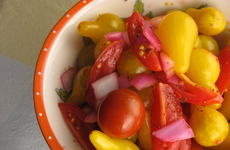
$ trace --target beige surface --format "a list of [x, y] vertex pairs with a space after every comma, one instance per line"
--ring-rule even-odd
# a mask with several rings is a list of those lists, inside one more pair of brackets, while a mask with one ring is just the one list
[[36, 118], [35, 113], [33, 99], [33, 79], [36, 62], [41, 48], [47, 36], [53, 27], [66, 11], [80, 0], [0, 0], [0, 76], [0, 142], [0, 150], [48, 150], [49, 148], [43, 137]]
[[76, 3], [80, 0], [0, 0], [0, 54], [6, 56], [15, 60], [26, 64], [33, 67], [36, 65], [36, 60], [38, 56], [43, 43], [47, 36], [50, 31], [56, 23], [62, 16], [68, 10]]

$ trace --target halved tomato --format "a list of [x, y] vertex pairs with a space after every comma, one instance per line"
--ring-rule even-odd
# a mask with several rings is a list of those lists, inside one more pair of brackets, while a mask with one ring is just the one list
[[58, 105], [64, 119], [67, 124], [73, 133], [74, 135], [83, 147], [87, 150], [96, 150], [95, 148], [92, 144], [89, 139], [89, 136], [90, 132], [96, 129], [95, 125], [93, 124], [88, 123], [84, 122], [86, 115], [82, 109], [75, 105], [70, 103], [59, 103]]
[[116, 41], [112, 43], [100, 54], [93, 66], [91, 70], [86, 88], [85, 94], [87, 98], [87, 101], [89, 105], [92, 109], [95, 109], [95, 105], [96, 99], [93, 91], [92, 84], [92, 83], [101, 78], [111, 73], [115, 70], [117, 62], [122, 52], [124, 45], [124, 41]]
[[[151, 43], [144, 35], [143, 32], [144, 25], [146, 28], [147, 21], [146, 23], [143, 17], [142, 17], [138, 11], [137, 11], [132, 14], [128, 21], [128, 29], [127, 29], [129, 40], [131, 44], [136, 55], [140, 61], [141, 62], [149, 69], [154, 71], [158, 71], [162, 70], [159, 57], [159, 53], [157, 52], [155, 47]], [[150, 32], [152, 34], [154, 34], [152, 30], [152, 33]], [[150, 29], [147, 30], [151, 30], [151, 26]]]
[[220, 74], [216, 82], [216, 84], [218, 88], [221, 95], [224, 93], [230, 83], [230, 45], [226, 46], [225, 48], [221, 50], [218, 56], [219, 61], [220, 65]]
[[[164, 84], [160, 82], [156, 87], [154, 91], [154, 98], [152, 108], [152, 131], [155, 131], [183, 117], [183, 114], [182, 109], [180, 105], [179, 100], [176, 94], [171, 86], [167, 84]], [[188, 140], [180, 140], [173, 142], [164, 142], [156, 137], [152, 135], [152, 139], [154, 150], [164, 150], [162, 149], [173, 150], [178, 149], [189, 150], [191, 145], [188, 138]], [[183, 147], [180, 146], [184, 145], [183, 146]]]
[[186, 101], [186, 102], [195, 104], [200, 105], [208, 105], [216, 103], [220, 103], [223, 102], [223, 97], [219, 94], [209, 89], [194, 83], [185, 75], [183, 74], [179, 74], [180, 78], [177, 77], [180, 81], [176, 84], [172, 82], [169, 82], [169, 81], [166, 77], [164, 72], [162, 71], [158, 71], [160, 72], [156, 72], [156, 76], [158, 79], [159, 80], [164, 83], [170, 84], [175, 91], [180, 95], [180, 99]]

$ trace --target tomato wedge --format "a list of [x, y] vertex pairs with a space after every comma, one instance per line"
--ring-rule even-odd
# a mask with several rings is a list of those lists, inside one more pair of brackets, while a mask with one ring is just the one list
[[95, 130], [96, 128], [94, 124], [85, 123], [84, 120], [86, 116], [82, 109], [75, 105], [70, 103], [59, 103], [58, 105], [64, 119], [67, 124], [73, 133], [74, 135], [83, 147], [87, 150], [96, 150], [95, 148], [92, 144], [89, 139], [89, 135], [91, 131]]
[[166, 74], [162, 71], [159, 72], [156, 72], [156, 76], [161, 82], [165, 83], [170, 84], [175, 91], [181, 96], [180, 99], [185, 101], [189, 103], [200, 105], [208, 105], [216, 103], [220, 103], [223, 102], [223, 97], [219, 94], [209, 89], [202, 86], [196, 84], [191, 81], [188, 77], [183, 74], [179, 74], [181, 82], [180, 80], [179, 84], [175, 84], [171, 82], [169, 82], [165, 75]]
[[[170, 85], [159, 82], [154, 91], [154, 98], [152, 108], [152, 131], [155, 131], [183, 117], [183, 114], [182, 109], [180, 105], [179, 100], [176, 93], [175, 93], [173, 89]], [[189, 143], [189, 141], [180, 140], [173, 142], [164, 142], [156, 137], [152, 135], [153, 149], [156, 150], [164, 150], [162, 149], [173, 150], [178, 149], [180, 146], [182, 149], [181, 144]], [[186, 148], [184, 150], [190, 149], [190, 148], [189, 144], [185, 144], [187, 145], [182, 148]]]
[[[129, 40], [131, 44], [136, 55], [140, 61], [141, 62], [148, 68], [151, 70], [155, 71], [159, 71], [162, 70], [159, 57], [159, 52], [156, 51], [156, 47], [145, 37], [147, 36], [143, 34], [143, 29], [148, 30], [152, 30], [148, 28], [146, 24], [148, 24], [140, 14], [138, 11], [137, 11], [132, 14], [128, 21], [128, 29], [127, 29]], [[157, 44], [160, 41], [157, 41], [156, 37], [152, 38], [151, 38], [153, 42]], [[149, 32], [151, 37], [154, 36], [153, 30], [152, 32]]]
[[122, 52], [124, 45], [124, 41], [115, 41], [109, 45], [101, 54], [97, 59], [93, 66], [91, 70], [86, 88], [85, 94], [87, 98], [87, 101], [89, 105], [92, 109], [95, 109], [96, 101], [96, 100], [92, 86], [92, 83], [101, 78], [113, 72], [114, 72], [115, 68], [116, 68], [116, 64]]
[[181, 140], [179, 146], [178, 150], [191, 150], [191, 139], [187, 139], [185, 140]]
[[218, 56], [219, 61], [221, 69], [220, 67], [220, 74], [216, 82], [216, 84], [218, 88], [221, 95], [224, 93], [230, 83], [230, 45], [226, 46], [224, 49], [223, 48], [220, 52]]

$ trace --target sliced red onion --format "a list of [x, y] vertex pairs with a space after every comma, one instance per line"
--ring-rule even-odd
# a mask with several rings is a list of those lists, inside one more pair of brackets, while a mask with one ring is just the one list
[[144, 35], [155, 48], [158, 52], [159, 51], [163, 48], [162, 47], [161, 43], [151, 27], [151, 24], [149, 22], [145, 21], [143, 21], [143, 28], [142, 26], [143, 33]]
[[173, 61], [166, 52], [162, 51], [160, 53], [160, 59], [162, 68], [165, 73], [165, 74], [168, 80], [169, 79], [174, 75], [174, 70], [173, 68], [175, 64]]
[[142, 73], [138, 75], [130, 82], [137, 90], [138, 90], [140, 91], [145, 88], [156, 85], [158, 81], [157, 81], [153, 75], [145, 74], [146, 73]]
[[112, 42], [122, 40], [124, 40], [123, 33], [121, 32], [108, 32], [110, 33], [106, 33], [104, 36], [106, 39]]
[[175, 63], [173, 61], [166, 52], [162, 51], [161, 50], [160, 55], [161, 65], [163, 70], [168, 70], [174, 67]]
[[149, 20], [147, 21], [156, 29], [157, 29], [160, 23], [163, 19], [165, 16], [164, 15], [162, 16], [156, 17]]
[[167, 79], [170, 79], [174, 74], [174, 70], [175, 69], [171, 68], [167, 70], [163, 70], [165, 73]]
[[153, 132], [152, 134], [163, 141], [164, 142], [171, 142], [179, 140], [189, 139], [194, 137], [194, 134], [191, 128], [184, 119], [185, 118], [181, 118], [162, 128], [158, 130]]
[[180, 83], [181, 79], [175, 74], [173, 74], [168, 80], [169, 82], [174, 84], [177, 85]]
[[128, 36], [128, 35], [127, 31], [123, 32], [110, 32], [105, 34], [104, 37], [108, 40], [112, 42], [121, 40], [125, 41], [125, 46], [128, 48], [132, 47], [131, 46]]
[[95, 111], [91, 111], [90, 113], [86, 115], [84, 122], [89, 123], [93, 123], [97, 122], [97, 115]]
[[132, 86], [130, 82], [132, 81], [127, 77], [128, 76], [122, 75], [118, 77], [119, 88], [130, 88]]
[[84, 105], [82, 108], [83, 111], [87, 114], [88, 114], [93, 111], [92, 108], [89, 107], [89, 105]]
[[61, 80], [64, 90], [69, 93], [73, 88], [74, 79], [77, 73], [76, 68], [73, 67], [69, 69], [62, 74], [60, 78], [61, 78]]
[[93, 88], [96, 99], [99, 100], [103, 99], [108, 93], [119, 88], [118, 79], [118, 74], [115, 72], [112, 73], [103, 77], [99, 79], [93, 83], [92, 84], [92, 88]]
[[124, 32], [123, 33], [123, 37], [125, 41], [125, 46], [128, 48], [132, 47], [131, 46], [128, 35], [128, 32], [126, 31]]

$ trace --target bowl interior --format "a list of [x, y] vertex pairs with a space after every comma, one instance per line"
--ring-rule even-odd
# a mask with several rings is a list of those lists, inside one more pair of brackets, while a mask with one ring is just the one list
[[81, 21], [92, 20], [102, 13], [108, 13], [106, 12], [114, 13], [121, 17], [127, 17], [131, 15], [135, 7], [143, 11], [143, 15], [152, 12], [153, 16], [161, 15], [170, 10], [175, 9], [185, 10], [192, 7], [197, 8], [201, 5], [208, 4], [208, 6], [212, 6], [222, 11], [227, 18], [227, 26], [223, 33], [217, 36], [217, 40], [221, 45], [222, 48], [230, 37], [230, 10], [228, 7], [230, 4], [230, 0], [222, 0], [221, 3], [216, 0], [169, 0], [115, 0], [82, 0], [66, 13], [51, 31], [44, 44], [41, 50], [35, 71], [34, 86], [34, 99], [37, 118], [45, 139], [52, 150], [53, 149], [83, 149], [76, 140], [63, 119], [57, 104], [64, 101], [60, 98], [65, 95], [60, 79], [60, 76], [67, 68], [76, 66], [76, 59], [79, 53], [84, 47], [82, 37], [77, 32], [76, 27]]

